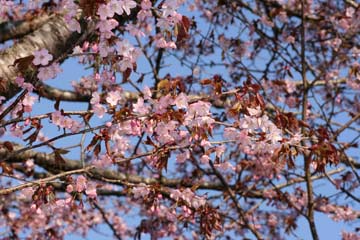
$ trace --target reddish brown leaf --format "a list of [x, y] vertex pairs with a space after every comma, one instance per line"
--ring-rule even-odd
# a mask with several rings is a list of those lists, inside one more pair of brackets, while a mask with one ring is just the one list
[[132, 69], [128, 68], [123, 72], [123, 76], [122, 83], [126, 83], [128, 80], [132, 72]]
[[96, 157], [98, 157], [100, 152], [101, 152], [101, 142], [99, 142], [95, 147], [93, 152]]
[[13, 174], [13, 169], [12, 165], [8, 164], [4, 162], [2, 162], [1, 161], [0, 166], [2, 169], [2, 173], [8, 174], [11, 175]]
[[200, 79], [200, 84], [205, 85], [207, 85], [212, 84], [212, 80], [210, 79], [202, 79], [201, 81]]
[[191, 24], [190, 20], [185, 16], [182, 16], [182, 20], [176, 25], [176, 31], [175, 35], [177, 36], [177, 43], [179, 43], [189, 38], [189, 28]]
[[34, 60], [34, 56], [32, 55], [25, 57], [16, 59], [14, 62], [12, 66], [15, 66], [21, 73], [26, 74], [31, 68], [32, 65], [33, 67], [32, 61]]
[[107, 140], [105, 142], [106, 151], [109, 156], [111, 156], [112, 152], [111, 149], [110, 142], [111, 141]]
[[97, 135], [95, 135], [92, 139], [90, 143], [86, 148], [87, 151], [91, 151], [91, 150], [96, 143], [97, 145], [97, 143], [99, 140], [99, 136]]
[[3, 144], [4, 147], [10, 152], [12, 152], [14, 149], [13, 144], [11, 142], [7, 141], [6, 140]]

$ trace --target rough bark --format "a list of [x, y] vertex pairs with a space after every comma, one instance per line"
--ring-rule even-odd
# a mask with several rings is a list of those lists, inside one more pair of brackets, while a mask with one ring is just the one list
[[20, 20], [12, 22], [13, 21], [4, 22], [0, 24], [0, 43], [3, 43], [8, 40], [21, 38], [26, 35], [36, 30], [42, 26], [44, 24], [49, 21], [50, 18], [54, 18], [56, 16], [54, 15], [43, 14], [41, 15], [35, 16], [30, 20]]

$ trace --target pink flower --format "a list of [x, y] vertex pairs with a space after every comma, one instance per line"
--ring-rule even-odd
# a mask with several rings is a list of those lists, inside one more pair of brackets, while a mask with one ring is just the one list
[[95, 104], [91, 107], [93, 107], [93, 110], [96, 115], [100, 118], [104, 118], [103, 117], [106, 112], [106, 111], [105, 107], [100, 104]]
[[112, 106], [116, 106], [119, 100], [121, 100], [121, 96], [120, 91], [112, 91], [108, 93], [106, 99], [107, 103], [108, 103]]
[[222, 144], [220, 145], [215, 148], [216, 150], [215, 149], [216, 155], [216, 156], [220, 158], [225, 151], [226, 149], [225, 145]]
[[159, 101], [156, 103], [154, 107], [155, 107], [155, 111], [157, 114], [161, 114], [165, 113], [168, 106], [172, 104], [172, 97], [170, 95], [166, 95], [166, 96], [161, 97]]
[[174, 23], [167, 18], [160, 18], [160, 20], [159, 18], [156, 26], [162, 29], [166, 30], [170, 30], [174, 25]]
[[86, 58], [82, 55], [84, 51], [84, 49], [79, 46], [75, 46], [77, 47], [74, 47], [73, 52], [72, 54], [76, 55], [80, 55], [78, 57], [79, 62], [82, 63], [83, 63], [85, 59]]
[[202, 139], [200, 145], [205, 148], [206, 147], [211, 147], [212, 146], [210, 142], [208, 140], [204, 139]]
[[156, 134], [158, 135], [157, 140], [162, 144], [164, 144], [174, 142], [175, 139], [174, 139], [173, 135], [175, 135], [175, 132], [174, 132], [177, 126], [177, 122], [175, 121], [169, 121], [168, 123], [160, 122], [158, 124], [155, 129]]
[[176, 156], [176, 162], [179, 163], [183, 163], [188, 159], [190, 159], [190, 154], [189, 150], [186, 149], [185, 151], [181, 153]]
[[73, 120], [69, 118], [67, 118], [71, 120], [71, 126], [69, 126], [69, 128], [72, 133], [76, 133], [80, 131], [80, 130], [83, 126], [80, 122]]
[[108, 4], [111, 10], [112, 8], [113, 12], [119, 14], [117, 15], [121, 15], [123, 14], [122, 1], [123, 0], [111, 0]]
[[53, 64], [47, 67], [41, 67], [39, 68], [39, 72], [37, 76], [40, 79], [38, 80], [44, 81], [46, 80], [55, 78], [57, 74], [62, 72], [62, 71], [59, 64], [57, 63], [53, 63]]
[[108, 56], [108, 54], [112, 52], [113, 51], [111, 47], [105, 42], [100, 42], [99, 47], [98, 45], [99, 49], [100, 56], [104, 58]]
[[135, 199], [141, 198], [147, 196], [150, 192], [150, 191], [147, 186], [143, 183], [140, 184], [136, 187], [133, 188], [132, 191], [133, 194]]
[[341, 19], [340, 19], [338, 23], [340, 28], [341, 28], [345, 31], [347, 31], [351, 26], [348, 19], [343, 18]]
[[120, 61], [119, 60], [118, 65], [120, 72], [123, 72], [127, 70], [128, 69], [133, 69], [133, 64], [131, 60], [132, 59], [130, 59], [126, 57], [124, 58]]
[[30, 112], [32, 111], [32, 107], [35, 102], [38, 98], [39, 97], [31, 96], [30, 94], [26, 94], [26, 95], [23, 100], [22, 103], [24, 111], [25, 112]]
[[32, 187], [28, 187], [21, 190], [21, 195], [20, 197], [25, 199], [29, 199], [30, 200], [35, 192], [35, 191]]
[[139, 37], [143, 37], [145, 36], [144, 32], [141, 31], [138, 26], [136, 26], [133, 24], [127, 24], [126, 28], [125, 29], [133, 36]]
[[[152, 15], [151, 11], [147, 10], [140, 10], [137, 15], [137, 17], [138, 21], [143, 22], [145, 22], [148, 17], [152, 17]], [[146, 27], [146, 31], [149, 32], [150, 32], [152, 27], [150, 26], [152, 25], [147, 25]]]
[[200, 159], [200, 162], [203, 164], [208, 164], [210, 159], [208, 155], [202, 155]]
[[49, 53], [47, 49], [42, 49], [38, 51], [35, 51], [34, 53], [34, 57], [33, 64], [36, 65], [41, 65], [46, 66], [53, 58], [54, 57], [50, 54]]
[[179, 6], [178, 1], [176, 0], [166, 0], [162, 5], [163, 14], [162, 15], [163, 17], [174, 16], [176, 14], [176, 10]]
[[96, 186], [95, 184], [91, 184], [89, 185], [88, 185], [86, 190], [85, 193], [87, 194], [88, 198], [93, 199], [95, 199], [97, 196]]
[[51, 116], [52, 122], [54, 124], [60, 127], [70, 129], [72, 133], [78, 132], [81, 129], [82, 125], [82, 124], [68, 117], [63, 116], [60, 111], [55, 111], [57, 112], [53, 112]]
[[18, 86], [24, 88], [22, 89], [26, 89], [28, 92], [32, 92], [34, 88], [34, 86], [30, 83], [28, 83], [24, 82], [24, 78], [22, 77], [17, 77], [15, 80], [15, 82]]
[[352, 18], [353, 17], [355, 13], [355, 9], [353, 7], [349, 7], [347, 8], [346, 9], [346, 15], [345, 13], [346, 17]]
[[257, 117], [261, 115], [262, 112], [259, 106], [255, 109], [253, 108], [247, 108], [248, 111], [251, 117], [252, 116]]
[[96, 104], [100, 103], [100, 96], [98, 92], [94, 92], [93, 94], [92, 92], [92, 97], [90, 101], [91, 104]]
[[101, 4], [99, 8], [98, 9], [97, 13], [100, 17], [100, 20], [107, 20], [105, 19], [109, 18], [113, 17], [115, 8], [113, 8], [113, 4], [111, 4], [115, 1], [112, 1], [108, 4]]
[[117, 25], [118, 27], [118, 22], [114, 19], [110, 19], [108, 20], [103, 20], [99, 21], [98, 25], [97, 23], [97, 29], [98, 27], [99, 31], [103, 33], [104, 32], [111, 32], [112, 28], [113, 30]]
[[182, 93], [180, 93], [176, 98], [174, 102], [174, 103], [178, 109], [183, 109], [181, 108], [187, 109], [188, 107], [188, 100], [186, 94]]
[[74, 189], [73, 185], [69, 184], [68, 186], [67, 184], [66, 191], [68, 193], [72, 193]]
[[138, 98], [137, 103], [133, 104], [133, 110], [134, 112], [139, 114], [141, 115], [145, 115], [149, 113], [149, 106], [145, 106], [144, 103], [144, 99], [142, 98]]
[[108, 154], [103, 154], [105, 155], [101, 155], [97, 158], [93, 160], [93, 165], [94, 165], [98, 167], [105, 168], [111, 166], [113, 163], [112, 159], [110, 158]]
[[151, 89], [147, 86], [145, 86], [143, 90], [144, 98], [146, 100], [147, 100], [151, 99], [152, 95]]
[[270, 227], [276, 227], [277, 223], [278, 225], [278, 220], [275, 214], [271, 214], [268, 216], [267, 223]]
[[193, 117], [194, 116], [205, 116], [210, 115], [210, 111], [211, 105], [209, 102], [199, 101], [191, 104], [190, 105], [188, 111], [188, 115]]
[[150, 10], [152, 6], [152, 4], [150, 0], [142, 0], [141, 2], [141, 6], [142, 10]]
[[33, 170], [34, 166], [35, 166], [34, 161], [34, 159], [28, 159], [27, 161], [26, 159], [25, 166], [27, 171], [29, 171]]
[[19, 126], [18, 124], [15, 124], [11, 126], [10, 131], [12, 136], [22, 138], [23, 136], [23, 126]]
[[214, 164], [214, 166], [219, 170], [225, 171], [230, 170], [235, 171], [235, 168], [231, 163], [227, 162], [222, 162], [224, 163]]
[[233, 140], [237, 139], [237, 138], [239, 134], [239, 133], [236, 128], [230, 127], [226, 127], [223, 132], [223, 134], [224, 138], [229, 140]]
[[18, 77], [20, 76], [16, 77], [15, 82], [19, 87], [22, 87], [24, 83], [24, 78], [22, 77]]
[[294, 37], [290, 35], [286, 37], [285, 41], [288, 43], [295, 43], [295, 37]]
[[85, 190], [87, 185], [86, 186], [87, 181], [85, 177], [83, 176], [79, 176], [76, 181], [76, 190], [77, 192], [81, 192]]
[[72, 18], [67, 18], [65, 15], [65, 20], [67, 24], [67, 25], [71, 31], [75, 31], [79, 33], [81, 33], [81, 27], [79, 22], [75, 19], [71, 17]]
[[198, 102], [190, 104], [188, 110], [188, 111], [185, 116], [185, 120], [184, 124], [190, 126], [199, 126], [206, 125], [211, 126], [214, 122], [215, 120], [210, 117], [211, 113], [210, 112], [211, 104], [207, 102], [199, 101]]
[[342, 231], [342, 240], [360, 240], [360, 235], [358, 233], [354, 232], [347, 233], [347, 232]]
[[116, 43], [117, 49], [118, 54], [121, 55], [125, 57], [130, 57], [131, 55], [131, 51], [134, 50], [134, 47], [130, 44], [128, 40], [122, 40], [124, 41], [119, 41]]
[[137, 4], [135, 4], [137, 3], [131, 0], [124, 0], [120, 2], [122, 3], [121, 4], [123, 9], [126, 13], [127, 15], [131, 15], [130, 14], [131, 9], [136, 7]]
[[167, 42], [162, 36], [160, 39], [156, 39], [155, 41], [156, 43], [156, 47], [161, 48], [168, 48], [175, 49], [177, 48], [175, 43], [172, 41]]
[[64, 116], [62, 115], [60, 111], [55, 111], [57, 112], [53, 112], [51, 115], [51, 119], [53, 124], [58, 125], [60, 125], [63, 120]]

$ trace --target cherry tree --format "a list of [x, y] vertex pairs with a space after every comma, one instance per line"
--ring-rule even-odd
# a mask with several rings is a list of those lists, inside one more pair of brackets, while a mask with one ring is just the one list
[[63, 239], [73, 233], [85, 237], [92, 231], [103, 232], [111, 239], [143, 238], [200, 239], [287, 239], [308, 232], [313, 239], [319, 239], [324, 231], [319, 228], [319, 219], [324, 216], [337, 224], [344, 222], [336, 238], [359, 239], [360, 168], [358, 142], [360, 135], [360, 37], [360, 3], [353, 0], [230, 0], [206, 1], [166, 0], [162, 1], [142, 0], [36, 0], [22, 1], [0, 0], [0, 167], [0, 234], [3, 239]]

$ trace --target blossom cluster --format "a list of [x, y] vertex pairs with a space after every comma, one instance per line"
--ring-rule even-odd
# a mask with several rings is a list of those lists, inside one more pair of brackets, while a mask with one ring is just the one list
[[79, 122], [63, 115], [62, 114], [60, 111], [56, 111], [52, 113], [51, 116], [52, 123], [62, 128], [69, 129], [72, 133], [76, 133], [77, 132], [82, 128], [82, 124]]

